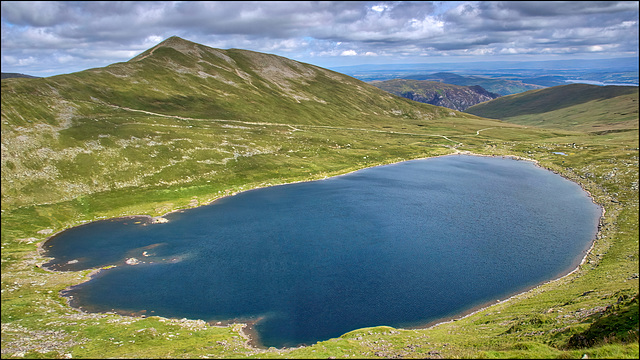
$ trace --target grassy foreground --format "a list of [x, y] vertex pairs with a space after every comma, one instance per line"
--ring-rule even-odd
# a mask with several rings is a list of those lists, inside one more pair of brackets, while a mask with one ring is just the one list
[[[281, 96], [266, 96], [277, 87], [250, 71], [246, 52], [229, 52], [254, 87], [261, 87], [260, 106], [251, 105], [252, 98], [231, 101], [208, 117], [207, 95], [184, 98], [189, 108], [170, 108], [173, 100], [161, 101], [167, 90], [152, 100], [124, 97], [128, 90], [135, 94], [134, 82], [117, 82], [126, 75], [111, 68], [111, 76], [98, 71], [46, 79], [11, 79], [2, 81], [2, 358], [393, 358], [593, 358], [638, 358], [638, 127], [606, 129], [606, 124], [597, 132], [527, 127], [455, 112], [384, 95], [369, 87], [342, 77], [338, 81], [359, 86], [365, 96], [349, 96], [348, 88], [338, 88], [328, 79], [337, 75], [319, 75], [318, 91], [304, 95], [332, 103], [350, 102], [324, 113], [322, 101], [303, 100], [298, 93], [286, 103]], [[49, 272], [39, 267], [47, 260], [37, 251], [38, 245], [57, 232], [92, 220], [142, 214], [157, 216], [171, 211], [206, 204], [220, 197], [253, 188], [333, 176], [376, 165], [460, 152], [527, 158], [582, 185], [605, 210], [593, 248], [575, 272], [460, 319], [423, 329], [396, 329], [385, 326], [355, 330], [342, 336], [306, 347], [285, 349], [251, 347], [242, 324], [212, 325], [197, 319], [175, 319], [84, 313], [69, 307], [59, 291], [90, 278], [90, 270], [75, 272]], [[87, 87], [83, 93], [81, 81], [111, 84], [111, 88]], [[277, 119], [254, 113], [260, 109], [270, 109]], [[200, 82], [198, 89], [212, 87], [210, 76]], [[232, 85], [224, 90], [227, 98], [237, 98]], [[279, 88], [290, 96], [295, 84]], [[182, 58], [167, 49], [175, 62]], [[224, 117], [227, 112], [244, 116]]]
[[[292, 357], [305, 358], [348, 357], [481, 357], [568, 358], [583, 357], [633, 358], [638, 355], [638, 138], [635, 132], [594, 135], [567, 132], [533, 131], [505, 125], [477, 132], [487, 127], [482, 119], [476, 124], [470, 122], [462, 135], [452, 135], [453, 128], [443, 132], [452, 142], [441, 137], [325, 128], [305, 129], [288, 133], [297, 138], [292, 144], [272, 153], [239, 156], [227, 170], [215, 173], [226, 177], [212, 185], [203, 179], [159, 189], [131, 188], [103, 192], [53, 204], [42, 204], [2, 212], [2, 357], [72, 357], [80, 358], [113, 357]], [[140, 318], [108, 314], [85, 314], [68, 307], [58, 293], [68, 286], [86, 280], [89, 272], [69, 273], [51, 273], [37, 267], [45, 261], [36, 251], [36, 245], [53, 233], [93, 219], [139, 214], [160, 215], [168, 211], [208, 202], [220, 196], [259, 186], [320, 178], [379, 164], [450, 153], [455, 151], [492, 155], [514, 155], [537, 160], [540, 164], [582, 184], [606, 210], [594, 248], [576, 272], [460, 320], [425, 329], [405, 330], [384, 327], [356, 330], [340, 338], [297, 349], [260, 349], [249, 346], [241, 325], [215, 327], [196, 320], [169, 320], [156, 317]], [[582, 343], [570, 340], [588, 333], [602, 323], [621, 322], [612, 330], [605, 330]], [[153, 118], [153, 125], [165, 121], [165, 129], [180, 125], [182, 121]], [[268, 134], [268, 139], [280, 136], [290, 130], [281, 128]], [[265, 132], [263, 127], [244, 124], [254, 132]], [[201, 128], [198, 135], [207, 136]]]

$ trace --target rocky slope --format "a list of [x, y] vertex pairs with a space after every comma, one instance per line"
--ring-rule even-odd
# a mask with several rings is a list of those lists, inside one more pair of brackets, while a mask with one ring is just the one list
[[434, 81], [420, 80], [394, 79], [392, 80], [371, 82], [371, 84], [381, 89], [402, 97], [415, 101], [449, 108], [454, 110], [463, 111], [474, 105], [497, 98], [501, 95], [493, 93], [487, 91], [479, 85], [465, 86], [452, 85]]

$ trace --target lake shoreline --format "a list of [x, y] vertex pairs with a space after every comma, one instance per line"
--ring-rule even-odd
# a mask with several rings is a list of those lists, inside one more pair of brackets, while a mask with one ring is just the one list
[[[564, 279], [579, 271], [581, 266], [586, 262], [588, 256], [593, 249], [596, 243], [595, 239], [592, 240], [589, 248], [577, 266], [567, 273], [541, 283], [527, 287], [522, 291], [517, 291], [506, 297], [494, 301], [486, 302], [451, 316], [444, 317], [430, 322], [424, 325], [420, 325], [408, 327], [406, 329], [429, 329], [444, 324], [455, 322], [489, 309], [494, 306], [502, 304], [528, 294], [533, 291], [542, 287]], [[604, 216], [604, 210], [600, 219]]]
[[[596, 244], [597, 236], [592, 239], [589, 247], [578, 264], [573, 266], [552, 279], [526, 288], [522, 291], [518, 291], [504, 298], [480, 304], [464, 311], [420, 325], [406, 327], [406, 329], [427, 329], [440, 325], [463, 319], [493, 307], [524, 295], [551, 283], [561, 280], [579, 271]], [[567, 180], [579, 185], [588, 195], [592, 202], [602, 210], [598, 221], [598, 234], [605, 212], [604, 207], [596, 202], [591, 193], [580, 183], [569, 178], [558, 172], [540, 165], [539, 161], [515, 155], [493, 155], [477, 154], [456, 149], [455, 153], [399, 161], [392, 163], [375, 165], [354, 170], [322, 179], [300, 180], [282, 184], [260, 186], [223, 195], [205, 203], [200, 204], [196, 207], [209, 205], [221, 199], [236, 195], [243, 192], [275, 186], [280, 186], [298, 183], [313, 182], [346, 175], [369, 168], [392, 165], [411, 161], [424, 160], [453, 155], [491, 157], [497, 157], [532, 162], [538, 167], [560, 175]], [[241, 325], [239, 332], [247, 341], [247, 347], [256, 350], [264, 350], [268, 348], [260, 344], [257, 334], [252, 328], [258, 320], [252, 321], [233, 322], [236, 320], [219, 321], [214, 325], [212, 321], [207, 323], [211, 326], [227, 326]], [[105, 219], [101, 219], [95, 221], [103, 221], [121, 219], [146, 219], [146, 225], [168, 222], [165, 216], [173, 213], [195, 208], [195, 207], [171, 210], [159, 216], [141, 215], [129, 215]], [[103, 271], [117, 265], [111, 265], [93, 269], [83, 280], [62, 290], [59, 294], [65, 298], [68, 306], [78, 311], [88, 313], [84, 309], [73, 306], [71, 299], [63, 293], [74, 287], [91, 280], [100, 275]], [[64, 229], [53, 234], [37, 244], [37, 251], [40, 256], [46, 258], [44, 244], [49, 240], [67, 229]], [[43, 262], [39, 267], [51, 272], [58, 272], [66, 270], [56, 270], [45, 267]], [[115, 311], [122, 316], [145, 317], [150, 316], [125, 314]], [[295, 347], [288, 347], [278, 348], [281, 350], [294, 349], [310, 345], [302, 345]], [[90, 221], [73, 227], [80, 226], [94, 221]], [[151, 316], [169, 319], [161, 316], [151, 315]], [[109, 314], [114, 312], [99, 312]], [[377, 326], [385, 326], [384, 323]], [[401, 327], [399, 331], [405, 329]]]

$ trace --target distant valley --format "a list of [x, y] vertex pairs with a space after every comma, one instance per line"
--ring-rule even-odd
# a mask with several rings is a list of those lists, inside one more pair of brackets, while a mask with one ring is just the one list
[[544, 86], [524, 83], [518, 80], [512, 80], [489, 77], [490, 76], [467, 75], [463, 76], [452, 73], [433, 73], [435, 74], [421, 75], [411, 75], [406, 77], [406, 79], [421, 80], [436, 81], [449, 84], [464, 86], [479, 86], [488, 91], [502, 96], [526, 91], [536, 89], [544, 88]]
[[[506, 95], [533, 89], [533, 86], [549, 87], [581, 82], [602, 85], [620, 85], [639, 86], [638, 57], [627, 58], [583, 60], [533, 61], [504, 61], [445, 63], [360, 65], [331, 67], [332, 69], [368, 82], [373, 80], [406, 79], [429, 80], [442, 81], [442, 74], [458, 76], [443, 81], [447, 83], [459, 85], [481, 85], [488, 91]], [[489, 78], [496, 85], [498, 80], [511, 85], [493, 88], [485, 84], [477, 82], [468, 82], [469, 80], [482, 81]], [[433, 78], [440, 72], [440, 79]]]

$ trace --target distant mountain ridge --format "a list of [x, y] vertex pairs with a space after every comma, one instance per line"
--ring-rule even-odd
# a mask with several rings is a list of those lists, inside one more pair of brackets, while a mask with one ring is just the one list
[[531, 84], [526, 84], [520, 81], [514, 80], [498, 79], [479, 76], [465, 76], [444, 72], [439, 73], [407, 76], [403, 79], [421, 80], [436, 81], [448, 84], [464, 86], [480, 86], [490, 92], [503, 96], [530, 90], [544, 88], [544, 86]]
[[465, 112], [484, 117], [497, 119], [523, 125], [529, 125], [541, 127], [588, 131], [592, 132], [631, 129], [638, 129], [638, 100], [639, 88], [635, 86], [602, 86], [583, 84], [571, 84], [524, 92], [502, 97], [470, 107]]
[[[436, 73], [452, 73], [462, 76], [489, 78], [496, 80], [519, 81], [525, 84], [534, 85], [541, 85], [545, 87], [565, 85], [569, 82], [582, 82], [591, 83], [600, 82], [604, 85], [638, 85], [638, 57], [629, 57], [625, 58], [595, 59], [552, 60], [540, 61], [499, 61], [444, 63], [392, 64], [374, 64], [331, 67], [332, 69], [357, 78], [364, 81], [378, 80], [383, 81], [397, 78], [418, 79], [426, 79], [419, 77]], [[506, 94], [479, 83], [488, 91]], [[472, 85], [474, 84], [450, 83], [460, 85]], [[512, 93], [518, 92], [516, 86]], [[532, 88], [520, 90], [525, 92]]]
[[381, 89], [400, 96], [416, 101], [449, 108], [454, 110], [463, 111], [476, 104], [498, 98], [499, 94], [489, 92], [479, 85], [465, 86], [446, 84], [441, 82], [424, 80], [396, 79], [383, 81], [372, 81], [371, 84]]
[[16, 78], [38, 78], [38, 77], [25, 74], [17, 73], [8, 73], [2, 72], [1, 75], [1, 79]]

